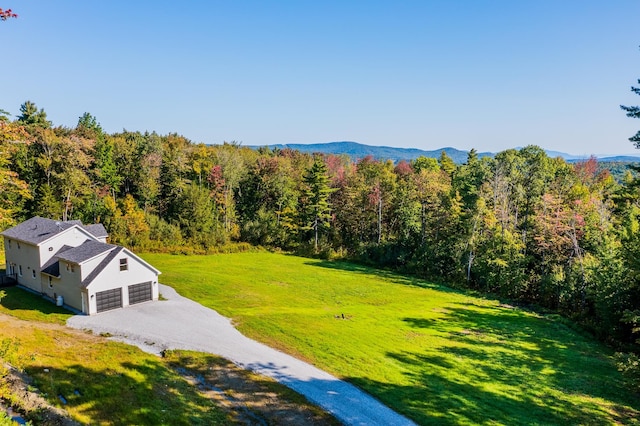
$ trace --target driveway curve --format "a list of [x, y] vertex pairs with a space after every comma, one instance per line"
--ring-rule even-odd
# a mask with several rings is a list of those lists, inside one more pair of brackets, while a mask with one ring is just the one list
[[215, 354], [230, 360], [239, 366], [272, 378], [303, 395], [309, 400], [329, 412], [346, 425], [415, 425], [412, 421], [398, 414], [358, 388], [335, 377], [309, 364], [246, 337], [233, 327], [230, 320], [216, 312], [178, 294], [173, 288], [161, 284], [160, 292], [168, 300], [152, 303], [146, 303], [91, 316], [74, 315], [66, 322], [69, 327], [80, 329], [89, 329], [96, 333], [109, 333], [114, 339], [135, 345], [150, 353], [159, 354], [166, 349], [185, 349]]

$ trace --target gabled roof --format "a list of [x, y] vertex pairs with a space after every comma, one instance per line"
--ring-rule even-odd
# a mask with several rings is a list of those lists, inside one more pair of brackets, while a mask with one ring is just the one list
[[56, 259], [52, 264], [48, 266], [43, 268], [41, 271], [43, 273], [51, 276], [56, 278], [60, 278], [60, 269], [58, 260]]
[[37, 245], [72, 227], [82, 228], [84, 231], [97, 238], [104, 238], [108, 237], [108, 233], [102, 224], [97, 224], [83, 225], [81, 221], [77, 220], [65, 221], [57, 221], [36, 216], [30, 219], [4, 231], [0, 234], [10, 238]]
[[1, 235], [18, 240], [37, 245], [42, 242], [47, 240], [59, 233], [65, 230], [77, 225], [77, 223], [57, 221], [36, 216], [2, 232]]
[[72, 248], [72, 247], [67, 245], [63, 245], [54, 256], [47, 261], [42, 267], [41, 272], [54, 277], [59, 278], [60, 274], [58, 258], [56, 256], [61, 253]]
[[117, 247], [117, 246], [93, 240], [87, 240], [79, 246], [70, 248], [64, 251], [60, 251], [55, 255], [59, 259], [78, 264], [82, 263], [108, 251], [110, 251]]
[[106, 230], [102, 224], [98, 223], [99, 224], [95, 224], [81, 225], [83, 228], [97, 238], [104, 238], [108, 237], [108, 234]]
[[116, 248], [110, 252], [91, 272], [81, 283], [82, 287], [86, 288], [106, 267], [116, 256], [124, 250], [124, 248], [120, 246], [113, 246]]

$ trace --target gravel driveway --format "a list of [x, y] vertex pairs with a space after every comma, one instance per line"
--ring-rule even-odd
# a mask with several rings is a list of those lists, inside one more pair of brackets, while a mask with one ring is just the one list
[[90, 316], [76, 315], [67, 321], [68, 326], [79, 329], [89, 329], [96, 333], [109, 333], [116, 339], [139, 347], [148, 352], [159, 354], [166, 349], [185, 349], [215, 354], [228, 359], [242, 367], [270, 377], [288, 386], [331, 413], [343, 423], [349, 425], [415, 425], [410, 420], [396, 413], [361, 390], [309, 364], [245, 337], [232, 326], [230, 320], [216, 312], [178, 294], [173, 288], [161, 285], [160, 292], [168, 300], [152, 303], [146, 303]]

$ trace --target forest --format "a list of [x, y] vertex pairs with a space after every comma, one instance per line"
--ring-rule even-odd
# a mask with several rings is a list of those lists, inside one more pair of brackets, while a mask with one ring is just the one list
[[464, 164], [456, 164], [444, 152], [439, 159], [421, 157], [411, 162], [378, 161], [369, 156], [355, 161], [346, 156], [303, 153], [288, 149], [251, 149], [234, 142], [214, 146], [193, 142], [180, 135], [133, 132], [105, 133], [93, 115], [84, 112], [74, 129], [51, 124], [44, 110], [27, 100], [14, 121], [3, 110], [0, 116], [0, 230], [35, 215], [61, 220], [81, 219], [84, 223], [103, 223], [112, 241], [138, 250], [193, 254], [255, 246], [329, 258], [341, 258], [390, 269], [498, 297], [513, 303], [559, 313], [619, 351], [620, 368], [637, 375], [637, 333], [640, 329], [640, 185], [630, 170], [618, 181], [594, 159], [574, 164], [548, 157], [537, 145], [503, 151], [492, 157], [479, 158], [473, 149]]

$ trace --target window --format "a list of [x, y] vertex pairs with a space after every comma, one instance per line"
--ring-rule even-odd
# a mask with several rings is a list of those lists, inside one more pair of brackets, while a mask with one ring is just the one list
[[33, 270], [32, 271], [32, 278], [35, 279], [36, 277], [36, 273], [35, 269]]
[[19, 265], [19, 276], [22, 276], [22, 265]]
[[12, 248], [11, 241], [12, 240], [8, 240], [8, 248], [11, 249]]
[[48, 284], [49, 288], [53, 288], [52, 281], [52, 279], [49, 275], [48, 280]]
[[124, 271], [128, 270], [128, 260], [127, 258], [123, 258], [121, 259], [120, 260], [120, 271]]
[[53, 251], [53, 247], [49, 247], [48, 250], [49, 251]]
[[66, 270], [72, 273], [74, 272], [74, 265], [69, 263], [66, 263]]
[[21, 247], [19, 241], [17, 244], [17, 248], [20, 249]]

